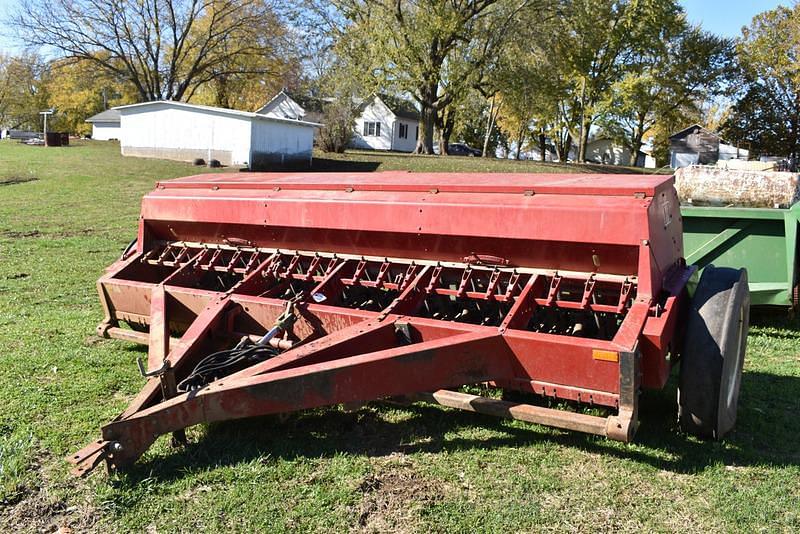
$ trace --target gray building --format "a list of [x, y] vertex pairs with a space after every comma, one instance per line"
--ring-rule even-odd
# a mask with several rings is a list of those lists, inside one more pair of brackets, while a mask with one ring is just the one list
[[670, 166], [675, 169], [695, 165], [715, 165], [718, 161], [739, 159], [747, 160], [749, 156], [749, 151], [723, 142], [717, 133], [709, 131], [697, 123], [670, 136]]

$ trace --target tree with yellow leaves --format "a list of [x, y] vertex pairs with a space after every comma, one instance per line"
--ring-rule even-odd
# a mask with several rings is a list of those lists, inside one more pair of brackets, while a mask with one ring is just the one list
[[46, 88], [42, 82], [42, 74], [46, 69], [46, 63], [36, 54], [24, 54], [17, 56], [0, 54], [0, 127], [16, 129], [21, 128], [36, 129], [40, 120], [39, 111], [45, 108], [47, 104], [47, 93]]
[[52, 124], [53, 129], [84, 135], [91, 133], [91, 125], [85, 122], [88, 117], [114, 106], [137, 102], [138, 95], [134, 86], [125, 80], [111, 75], [105, 70], [97, 69], [95, 63], [87, 60], [58, 59], [50, 63], [48, 70], [42, 78], [48, 93], [48, 106], [56, 110]]

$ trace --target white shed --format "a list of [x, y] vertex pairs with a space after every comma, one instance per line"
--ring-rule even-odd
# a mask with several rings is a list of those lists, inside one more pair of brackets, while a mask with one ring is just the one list
[[282, 90], [266, 104], [254, 112], [255, 113], [274, 117], [301, 120], [305, 118], [305, 109], [292, 98], [285, 90]]
[[[591, 141], [587, 144], [586, 151], [586, 161], [590, 162], [599, 163], [606, 165], [627, 166], [631, 166], [631, 152], [629, 148], [622, 146], [607, 138], [599, 138]], [[652, 156], [652, 149], [643, 145], [639, 152], [634, 166], [648, 168], [656, 168], [655, 160]]]
[[118, 107], [121, 117], [121, 150], [123, 155], [191, 161], [196, 158], [215, 159], [226, 165], [241, 165], [256, 169], [266, 169], [279, 165], [311, 162], [314, 130], [320, 124], [241, 111], [169, 101], [157, 101]]
[[749, 150], [741, 148], [738, 146], [731, 145], [721, 142], [719, 145], [719, 161], [738, 160], [749, 160]]
[[356, 148], [360, 148], [380, 150], [391, 150], [405, 152], [411, 152], [415, 149], [419, 133], [419, 113], [410, 102], [389, 97], [385, 95], [373, 95], [362, 103], [354, 127], [354, 135], [350, 145]]
[[92, 124], [92, 139], [97, 140], [116, 140], [120, 139], [120, 112], [113, 108], [97, 114], [84, 121]]

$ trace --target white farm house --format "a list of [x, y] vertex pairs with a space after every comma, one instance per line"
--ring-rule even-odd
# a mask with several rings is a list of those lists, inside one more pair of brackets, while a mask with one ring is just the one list
[[373, 95], [361, 104], [354, 126], [354, 134], [351, 144], [354, 148], [408, 152], [412, 152], [416, 146], [419, 133], [419, 113], [410, 102], [390, 97], [386, 95]]
[[255, 169], [267, 169], [292, 163], [311, 163], [314, 130], [319, 124], [249, 112], [169, 101], [156, 101], [117, 107], [120, 114], [120, 142], [122, 155], [191, 161], [198, 157], [207, 160], [216, 159], [224, 165], [243, 165]]

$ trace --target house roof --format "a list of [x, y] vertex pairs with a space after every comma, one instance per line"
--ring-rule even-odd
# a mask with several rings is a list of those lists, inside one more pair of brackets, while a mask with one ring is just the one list
[[701, 125], [696, 123], [672, 134], [669, 138], [670, 139], [683, 137], [688, 134], [698, 129], [710, 135], [712, 135], [718, 138], [721, 137], [716, 133], [711, 131], [705, 128]]
[[282, 90], [274, 95], [271, 99], [254, 111], [256, 113], [262, 113], [269, 108], [272, 104], [276, 102], [283, 96], [290, 96], [284, 91], [286, 90]]
[[112, 108], [99, 113], [93, 116], [88, 118], [85, 122], [93, 123], [98, 122], [120, 122], [120, 118], [121, 114], [116, 108]]
[[284, 89], [279, 92], [265, 104], [255, 111], [255, 113], [262, 114], [268, 114], [274, 111], [275, 108], [280, 105], [281, 100], [288, 101], [290, 107], [299, 108], [298, 113], [298, 117], [285, 116], [285, 118], [291, 118], [295, 119], [300, 118], [304, 118], [305, 114], [305, 106], [303, 106]]
[[270, 121], [315, 127], [321, 127], [323, 124], [299, 120], [275, 117], [256, 113], [217, 107], [193, 104], [176, 101], [161, 100], [115, 107], [114, 110], [126, 110], [161, 105], [167, 105], [180, 108], [238, 117]]
[[303, 110], [303, 119], [309, 121], [314, 122], [321, 121], [324, 116], [324, 105], [335, 100], [332, 98], [324, 98], [303, 94], [293, 92], [283, 89], [268, 102], [254, 112], [261, 114], [269, 113], [274, 104], [277, 104], [281, 98], [287, 98]]
[[398, 117], [416, 121], [420, 120], [420, 114], [410, 101], [400, 98], [384, 94], [375, 94], [373, 98], [369, 98], [364, 101], [360, 108], [361, 112], [374, 98], [378, 98], [394, 115]]

